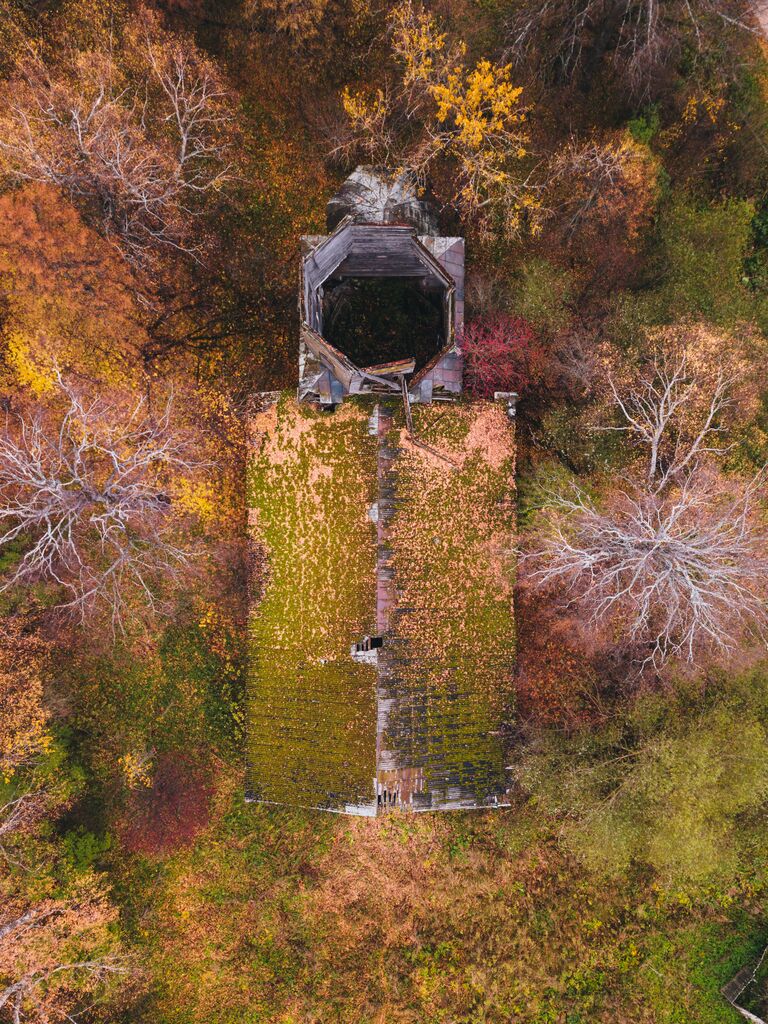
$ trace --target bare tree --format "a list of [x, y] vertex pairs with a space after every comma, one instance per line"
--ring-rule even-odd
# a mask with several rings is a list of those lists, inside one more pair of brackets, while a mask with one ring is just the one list
[[278, 32], [286, 34], [294, 43], [303, 45], [317, 36], [328, 5], [328, 0], [246, 0], [244, 7], [244, 15], [251, 22], [258, 22], [264, 20], [265, 14]]
[[557, 153], [551, 165], [551, 186], [563, 180], [567, 188], [567, 193], [561, 204], [566, 219], [565, 236], [571, 236], [604, 198], [617, 190], [626, 188], [624, 170], [625, 158], [618, 147], [603, 146], [595, 142], [580, 144], [572, 140]]
[[651, 373], [625, 398], [611, 382], [614, 399], [626, 422], [614, 429], [627, 432], [640, 443], [644, 456], [641, 472], [610, 493], [600, 507], [579, 488], [567, 495], [554, 495], [538, 549], [525, 555], [524, 562], [533, 563], [532, 581], [540, 585], [565, 584], [574, 599], [589, 610], [595, 623], [619, 621], [631, 642], [642, 646], [657, 667], [672, 655], [693, 661], [704, 647], [732, 650], [746, 629], [753, 628], [764, 641], [768, 635], [768, 533], [760, 519], [764, 474], [746, 482], [724, 476], [713, 466], [712, 458], [728, 449], [718, 441], [721, 413], [728, 405], [729, 378], [719, 371], [707, 399], [692, 417], [702, 382], [689, 375], [686, 357], [656, 359]]
[[128, 974], [128, 964], [124, 959], [106, 954], [83, 958], [84, 947], [92, 946], [95, 952], [105, 941], [109, 926], [116, 916], [98, 885], [86, 881], [70, 900], [50, 899], [31, 905], [11, 899], [4, 903], [0, 916], [0, 1016], [16, 1024], [32, 1020], [44, 1024], [53, 1020], [76, 1020], [72, 1015], [78, 1002], [86, 995], [92, 996], [108, 977]]
[[17, 837], [41, 818], [47, 809], [47, 795], [42, 789], [28, 789], [0, 804], [0, 855], [8, 862], [18, 866], [19, 862], [11, 853], [9, 848]]
[[19, 64], [16, 75], [6, 84], [2, 100], [6, 112], [0, 119], [0, 161], [11, 180], [47, 182], [60, 188], [96, 218], [107, 236], [114, 238], [130, 261], [141, 266], [157, 248], [173, 248], [196, 254], [200, 246], [190, 241], [189, 223], [195, 212], [194, 196], [219, 189], [229, 176], [230, 166], [221, 158], [229, 119], [224, 91], [211, 63], [179, 44], [154, 44], [146, 31], [143, 40], [146, 71], [143, 81], [136, 82], [123, 75], [113, 53], [71, 53], [63, 63], [54, 67], [32, 48]]
[[656, 169], [648, 154], [625, 136], [613, 134], [603, 139], [579, 140], [572, 138], [556, 152], [548, 167], [547, 201], [550, 215], [555, 217], [565, 241], [570, 242], [579, 231], [594, 244], [594, 231], [599, 230], [603, 236], [619, 236], [629, 240], [637, 237], [642, 227], [649, 222], [656, 194]]
[[709, 396], [692, 432], [686, 424], [686, 417], [703, 383], [690, 373], [688, 356], [684, 353], [655, 357], [649, 370], [637, 387], [630, 389], [625, 399], [620, 395], [613, 378], [609, 378], [609, 385], [616, 405], [626, 422], [620, 426], [600, 428], [627, 433], [639, 440], [646, 450], [648, 482], [661, 491], [673, 478], [679, 477], [705, 455], [722, 455], [732, 446], [714, 443], [723, 430], [721, 423], [721, 415], [731, 404], [730, 392], [735, 382], [721, 367], [707, 386]]
[[193, 191], [204, 192], [220, 187], [227, 178], [230, 167], [221, 165], [222, 137], [225, 129], [232, 119], [225, 107], [226, 94], [212, 68], [187, 46], [177, 42], [165, 47], [155, 46], [147, 32], [145, 41], [148, 63], [165, 98], [167, 109], [162, 113], [164, 123], [170, 127], [175, 146], [176, 163], [182, 174], [184, 187]]
[[97, 604], [107, 605], [114, 625], [121, 626], [128, 592], [135, 591], [151, 610], [157, 605], [155, 586], [159, 579], [174, 582], [190, 564], [192, 551], [173, 540], [176, 523], [169, 487], [172, 473], [195, 472], [204, 464], [192, 455], [190, 439], [173, 432], [171, 398], [157, 417], [149, 417], [144, 399], [137, 401], [123, 414], [116, 404], [99, 399], [86, 401], [57, 371], [56, 381], [65, 408], [55, 431], [40, 408], [30, 416], [9, 417], [0, 444], [0, 549], [17, 540], [27, 543], [23, 555], [0, 589], [37, 580], [53, 580], [71, 595], [65, 605], [84, 615]]
[[539, 68], [554, 63], [569, 78], [584, 61], [585, 51], [594, 50], [598, 57], [610, 52], [614, 65], [624, 75], [633, 92], [641, 94], [650, 91], [656, 71], [664, 66], [689, 36], [699, 51], [707, 50], [707, 41], [728, 25], [746, 31], [754, 31], [748, 5], [740, 0], [672, 0], [662, 3], [652, 0], [529, 0], [516, 9], [509, 22], [507, 56], [514, 61], [535, 56]]

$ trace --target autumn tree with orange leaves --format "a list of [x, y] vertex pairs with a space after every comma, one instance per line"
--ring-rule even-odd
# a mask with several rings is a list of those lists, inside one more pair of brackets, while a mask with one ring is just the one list
[[0, 379], [5, 388], [29, 387], [36, 396], [51, 390], [53, 361], [65, 372], [79, 374], [111, 386], [135, 385], [141, 377], [143, 348], [147, 343], [144, 309], [137, 303], [133, 275], [114, 248], [85, 222], [70, 201], [51, 185], [34, 183], [0, 195], [0, 336], [5, 344]]
[[14, 74], [3, 84], [0, 126], [0, 168], [9, 183], [42, 182], [60, 188], [112, 240], [131, 264], [143, 268], [159, 251], [176, 250], [196, 256], [201, 248], [190, 229], [202, 197], [221, 188], [231, 171], [226, 159], [226, 131], [229, 121], [224, 84], [215, 66], [189, 41], [166, 38], [146, 9], [124, 25], [118, 45], [110, 40], [98, 48], [80, 49], [69, 45], [52, 60], [43, 43], [30, 43], [18, 60]]
[[112, 944], [109, 931], [116, 918], [116, 910], [108, 903], [102, 886], [92, 878], [79, 884], [69, 899], [49, 898], [32, 905], [25, 900], [15, 899], [0, 882], [0, 892], [4, 897], [0, 914], [0, 1012], [10, 1021], [36, 1021], [40, 1024], [51, 1021], [74, 1020], [72, 1014], [89, 1004], [110, 979], [116, 979], [127, 973], [125, 964], [107, 952]]
[[46, 749], [50, 738], [47, 731], [49, 713], [45, 710], [42, 675], [47, 653], [47, 646], [31, 624], [20, 615], [4, 617], [0, 626], [0, 781], [9, 781], [21, 769], [29, 765], [40, 752]]

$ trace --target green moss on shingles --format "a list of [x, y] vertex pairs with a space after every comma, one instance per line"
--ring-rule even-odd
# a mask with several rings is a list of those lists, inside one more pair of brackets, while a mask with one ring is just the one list
[[375, 528], [366, 514], [375, 497], [377, 441], [366, 430], [371, 409], [350, 402], [333, 415], [320, 413], [283, 396], [275, 408], [261, 414], [261, 438], [254, 447], [249, 475], [249, 497], [254, 536], [267, 555], [263, 600], [251, 615], [248, 753], [254, 788], [258, 798], [279, 802], [334, 807], [371, 801], [375, 768], [375, 669], [355, 662], [349, 655], [350, 646], [375, 627]]
[[[378, 439], [367, 434], [372, 401], [348, 402], [331, 417], [282, 398], [258, 423], [249, 483], [254, 533], [267, 556], [263, 599], [251, 620], [249, 761], [256, 795], [264, 800], [335, 808], [370, 802], [376, 767], [376, 670], [349, 657], [349, 646], [374, 629], [376, 534], [367, 512], [378, 493], [377, 468]], [[462, 799], [482, 801], [504, 789], [501, 728], [510, 710], [510, 687], [515, 648], [512, 606], [512, 555], [515, 529], [514, 430], [500, 406], [461, 404], [414, 408], [417, 434], [428, 447], [415, 447], [405, 434], [403, 409], [396, 407], [390, 446], [399, 451], [394, 466], [397, 502], [390, 535], [399, 601], [385, 648], [386, 664], [397, 669], [378, 680], [384, 696], [393, 698], [383, 743], [403, 768], [421, 769], [436, 807], [462, 789]]]
[[503, 787], [503, 754], [499, 732], [511, 709], [511, 675], [516, 655], [512, 596], [515, 525], [514, 464], [514, 429], [499, 406], [483, 405], [427, 406], [414, 409], [416, 436], [429, 444], [433, 451], [413, 446], [397, 423], [392, 441], [402, 446], [396, 469], [398, 503], [391, 530], [400, 605], [395, 628], [400, 652], [397, 668], [399, 696], [389, 722], [386, 746], [398, 751], [402, 760], [424, 768], [427, 784], [436, 795], [452, 786], [465, 787], [481, 799]]

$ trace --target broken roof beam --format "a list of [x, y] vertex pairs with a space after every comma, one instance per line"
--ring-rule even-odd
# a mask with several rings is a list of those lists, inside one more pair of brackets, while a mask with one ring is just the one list
[[348, 390], [353, 379], [359, 375], [359, 371], [349, 359], [307, 324], [303, 323], [301, 329], [301, 340], [322, 364], [326, 366]]
[[415, 358], [407, 358], [386, 363], [365, 367], [360, 371], [370, 376], [378, 376], [408, 374], [414, 373], [415, 367]]

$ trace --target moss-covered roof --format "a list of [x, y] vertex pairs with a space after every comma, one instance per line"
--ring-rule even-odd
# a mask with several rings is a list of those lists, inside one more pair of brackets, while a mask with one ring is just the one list
[[[249, 489], [249, 520], [257, 567], [250, 624], [251, 652], [248, 746], [250, 785], [255, 799], [371, 814], [393, 798], [417, 808], [495, 803], [505, 790], [500, 730], [509, 713], [509, 685], [514, 656], [512, 584], [514, 533], [514, 430], [502, 408], [489, 403], [415, 407], [416, 445], [407, 434], [398, 404], [376, 416], [374, 401], [347, 402], [331, 415], [284, 397], [253, 418]], [[384, 636], [383, 647], [363, 662], [351, 656], [352, 645], [377, 632]]]
[[377, 441], [367, 433], [368, 413], [349, 402], [331, 417], [285, 397], [258, 417], [249, 475], [250, 517], [253, 536], [264, 549], [263, 598], [253, 611], [250, 623], [250, 704], [248, 753], [254, 794], [263, 800], [342, 809], [348, 804], [371, 802], [375, 763], [376, 704], [374, 667], [352, 661], [349, 646], [373, 628], [375, 613], [375, 527], [366, 513], [375, 498]]
[[393, 468], [397, 501], [388, 533], [399, 601], [392, 617], [383, 692], [393, 703], [380, 745], [379, 769], [419, 768], [425, 777], [423, 796], [414, 792], [414, 801], [425, 806], [483, 803], [504, 791], [503, 756], [500, 728], [510, 709], [510, 687], [515, 648], [512, 596], [515, 513], [514, 488], [514, 431], [502, 407], [488, 403], [450, 406], [431, 405], [414, 407], [415, 435], [426, 447], [412, 443], [403, 427], [394, 426], [394, 441], [400, 452]]

